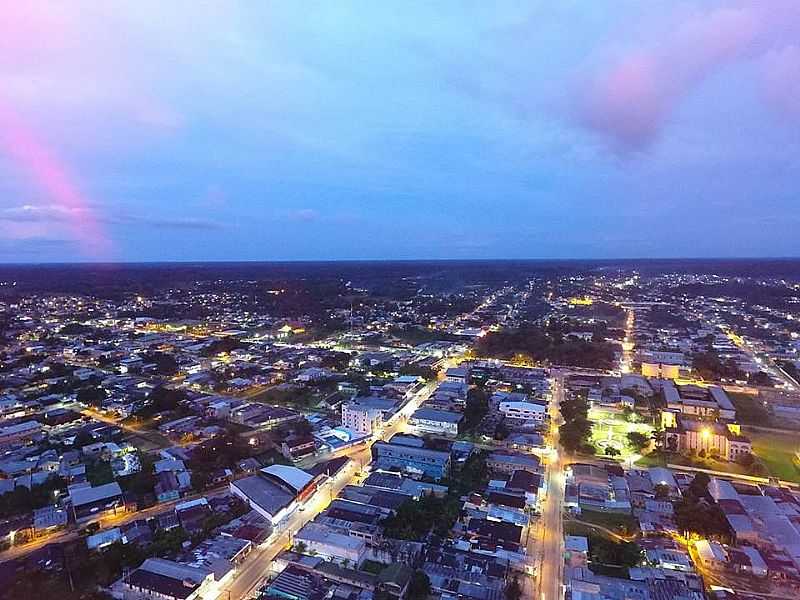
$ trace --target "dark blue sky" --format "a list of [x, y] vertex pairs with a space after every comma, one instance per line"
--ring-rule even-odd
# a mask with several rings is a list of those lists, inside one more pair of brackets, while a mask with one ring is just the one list
[[800, 175], [800, 3], [790, 0], [751, 2], [603, 0], [479, 3], [449, 2], [218, 2], [212, 9], [193, 2], [86, 3], [17, 3], [0, 28], [0, 261], [129, 260], [268, 260], [273, 259], [798, 256]]

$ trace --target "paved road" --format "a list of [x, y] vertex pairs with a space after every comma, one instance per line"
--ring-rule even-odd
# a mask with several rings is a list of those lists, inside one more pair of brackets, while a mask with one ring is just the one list
[[[541, 562], [537, 577], [538, 597], [534, 600], [558, 600], [562, 599], [563, 566], [564, 562], [563, 549], [563, 529], [562, 514], [564, 498], [564, 480], [563, 461], [560, 450], [553, 453], [547, 468], [547, 495], [542, 513], [540, 532], [540, 549]], [[564, 388], [563, 376], [559, 374], [554, 379], [554, 391], [550, 409], [551, 423], [550, 446], [558, 450], [559, 436], [558, 428], [561, 422], [559, 405], [563, 398]]]

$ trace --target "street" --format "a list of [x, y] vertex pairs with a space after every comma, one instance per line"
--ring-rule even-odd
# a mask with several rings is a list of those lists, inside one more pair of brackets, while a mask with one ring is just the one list
[[[560, 600], [562, 596], [563, 566], [564, 562], [563, 549], [563, 529], [562, 514], [564, 498], [564, 483], [563, 460], [559, 449], [560, 404], [563, 398], [564, 389], [563, 374], [556, 373], [554, 379], [553, 399], [550, 406], [551, 426], [549, 446], [553, 449], [547, 469], [547, 495], [542, 512], [538, 544], [540, 563], [536, 578], [536, 600]], [[529, 556], [535, 556], [533, 548], [529, 547]]]

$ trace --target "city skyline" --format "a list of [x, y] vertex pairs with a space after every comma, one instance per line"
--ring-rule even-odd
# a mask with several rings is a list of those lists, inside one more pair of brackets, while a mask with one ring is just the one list
[[14, 6], [0, 31], [0, 174], [0, 262], [420, 259], [734, 257], [798, 256], [796, 202], [800, 144], [800, 4], [782, 0], [771, 2], [620, 2], [517, 5], [508, 2], [484, 7], [356, 4], [301, 6], [90, 3], [66, 6], [39, 2]]

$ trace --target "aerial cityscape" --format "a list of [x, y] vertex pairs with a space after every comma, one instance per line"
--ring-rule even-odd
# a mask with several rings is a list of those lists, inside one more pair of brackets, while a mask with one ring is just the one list
[[799, 600], [800, 586], [800, 0], [589, 0], [468, 2], [29, 0], [5, 3], [0, 26], [0, 600]]
[[800, 593], [800, 319], [800, 260], [673, 261], [214, 263], [202, 265], [11, 265], [0, 268], [0, 397], [1, 575], [5, 592], [12, 597], [225, 599], [420, 598], [466, 599], [585, 598], [796, 598]]

